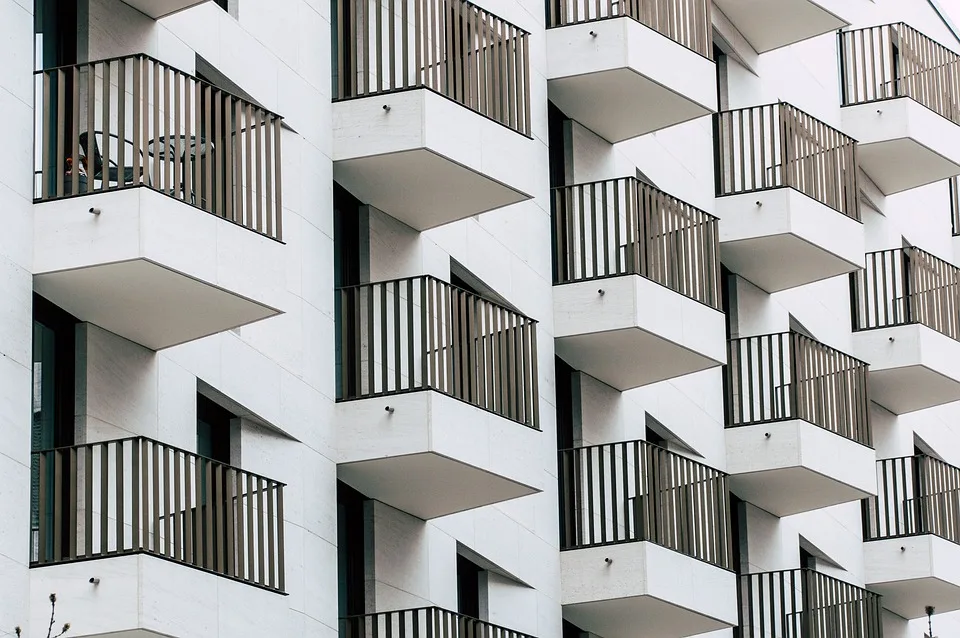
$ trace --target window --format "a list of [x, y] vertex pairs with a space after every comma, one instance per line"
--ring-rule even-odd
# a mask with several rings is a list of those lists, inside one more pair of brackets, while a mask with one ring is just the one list
[[748, 550], [746, 530], [746, 503], [731, 493], [730, 498], [730, 511], [732, 554], [732, 567], [736, 574], [748, 574]]
[[574, 448], [575, 443], [575, 427], [574, 402], [575, 387], [574, 369], [559, 357], [555, 357], [556, 402], [557, 442], [558, 450]]
[[[334, 284], [336, 288], [361, 284], [362, 274], [363, 250], [361, 239], [360, 202], [345, 189], [334, 182]], [[344, 387], [343, 361], [359, 361], [360, 354], [356, 351], [355, 339], [349, 339], [345, 351], [341, 332], [345, 325], [350, 326], [355, 325], [356, 307], [351, 304], [346, 308], [347, 316], [342, 315], [343, 311], [339, 292], [335, 297], [335, 306], [336, 316], [344, 319], [336, 322], [337, 335], [336, 340], [337, 396], [356, 396], [358, 391], [354, 375], [350, 375], [346, 382], [348, 387]]]
[[366, 557], [365, 556], [366, 521], [364, 509], [368, 498], [341, 481], [337, 481], [338, 566], [338, 596], [340, 617], [365, 614], [365, 599], [364, 586]]
[[[76, 339], [75, 334], [77, 319], [41, 296], [33, 294], [33, 359], [31, 446], [33, 452], [74, 445]], [[70, 532], [68, 523], [69, 517], [62, 517], [63, 524], [60, 530], [47, 529], [47, 547], [39, 548], [39, 522], [40, 470], [35, 456], [31, 471], [31, 527], [34, 537], [33, 545], [47, 556], [53, 556], [54, 536], [59, 532], [65, 539]], [[51, 526], [54, 522], [55, 486], [54, 467], [51, 463], [46, 470], [45, 519]], [[69, 488], [69, 473], [64, 472], [60, 490], [65, 494]], [[68, 543], [60, 543], [65, 552]]]
[[728, 79], [729, 59], [726, 53], [714, 42], [713, 49], [713, 54], [716, 65], [717, 103], [721, 111], [729, 108], [729, 90]]
[[480, 602], [481, 580], [485, 580], [485, 570], [465, 557], [458, 554], [457, 559], [458, 610], [460, 614], [474, 618], [480, 618]]
[[237, 417], [227, 410], [203, 395], [197, 394], [197, 453], [201, 456], [211, 459], [226, 465], [231, 464], [231, 421]]
[[563, 620], [562, 631], [562, 638], [587, 638], [589, 634], [569, 621]]
[[75, 338], [77, 319], [57, 306], [35, 293], [33, 301], [33, 402], [32, 447], [36, 450], [72, 445], [74, 440], [75, 386], [76, 345]]

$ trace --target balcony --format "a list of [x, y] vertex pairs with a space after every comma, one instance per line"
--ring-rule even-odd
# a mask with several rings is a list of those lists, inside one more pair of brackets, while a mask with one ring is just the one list
[[536, 322], [516, 312], [428, 275], [343, 288], [339, 292], [339, 360], [338, 398], [339, 452], [338, 477], [369, 497], [419, 517], [428, 519], [540, 492], [535, 460], [539, 433], [539, 411]]
[[834, 32], [848, 25], [849, 21], [844, 17], [851, 10], [845, 0], [715, 0], [717, 8], [728, 18], [759, 54], [763, 53], [828, 33]]
[[741, 608], [740, 635], [744, 638], [765, 638], [769, 636], [788, 636], [800, 638], [882, 638], [882, 621], [881, 597], [877, 594], [810, 569], [789, 570], [745, 575], [741, 577]]
[[607, 638], [633, 638], [642, 626], [642, 635], [675, 638], [732, 627], [737, 619], [736, 577], [732, 570], [729, 499], [726, 474], [644, 441], [632, 441], [563, 450], [559, 454], [559, 480], [561, 516], [561, 599], [564, 618], [586, 631]]
[[905, 24], [898, 23], [841, 33], [840, 45], [842, 74], [842, 125], [845, 132], [859, 141], [858, 157], [860, 165], [884, 194], [889, 195], [960, 175], [960, 56]]
[[727, 404], [726, 431], [727, 464], [731, 477], [731, 490], [744, 500], [781, 517], [861, 499], [876, 492], [867, 382], [867, 364], [798, 333], [789, 332], [730, 340], [726, 377]]
[[595, 3], [590, 0], [549, 0], [548, 7], [546, 41], [549, 98], [568, 116], [612, 143], [622, 141], [710, 114], [717, 110], [716, 71], [712, 56], [710, 3], [699, 0], [645, 0]]
[[444, 638], [482, 637], [499, 638], [533, 638], [532, 636], [438, 607], [424, 607], [420, 608], [344, 617], [340, 619], [339, 638], [365, 638], [371, 636], [398, 636]]
[[785, 102], [724, 112], [715, 117], [717, 213], [720, 218], [721, 259], [732, 271], [770, 293], [776, 292], [854, 271], [863, 266], [864, 232], [860, 220], [856, 141]]
[[158, 19], [179, 11], [202, 4], [208, 0], [123, 0], [124, 3], [153, 18]]
[[[138, 635], [183, 635], [181, 613], [188, 609], [191, 626], [218, 626], [218, 597], [233, 597], [267, 611], [282, 604], [283, 598], [272, 593], [285, 591], [284, 566], [283, 484], [141, 436], [38, 452], [33, 455], [31, 498], [31, 585], [36, 591], [56, 591], [62, 598], [86, 606], [83, 621], [85, 635], [131, 632]], [[103, 576], [98, 590], [87, 582], [92, 575]]]
[[960, 610], [960, 469], [928, 456], [919, 455], [877, 461], [878, 496], [863, 501], [864, 545], [867, 586], [883, 595], [883, 606], [904, 618], [913, 619], [926, 617], [925, 606], [932, 605], [940, 613]]
[[374, 206], [415, 229], [424, 230], [529, 199], [539, 181], [534, 169], [536, 148], [531, 136], [531, 86], [529, 33], [464, 0], [379, 0], [373, 5], [357, 0], [336, 0], [334, 65], [333, 144], [334, 178], [362, 202]]
[[623, 178], [554, 189], [554, 241], [555, 245], [554, 310], [557, 353], [571, 365], [622, 391], [714, 367], [724, 363], [725, 320], [719, 309], [718, 219], [633, 178]]
[[284, 292], [280, 145], [281, 117], [143, 55], [41, 71], [35, 76], [42, 108], [37, 109], [34, 238], [34, 289], [78, 318], [155, 350], [207, 336], [279, 314]]
[[869, 253], [866, 257], [866, 270], [851, 274], [851, 303], [853, 319], [853, 344], [855, 355], [870, 363], [870, 398], [898, 415], [960, 400], [960, 268], [914, 247]]

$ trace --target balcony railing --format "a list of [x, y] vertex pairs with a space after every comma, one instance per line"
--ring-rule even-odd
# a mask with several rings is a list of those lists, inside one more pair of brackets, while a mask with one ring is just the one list
[[345, 617], [340, 619], [339, 638], [367, 638], [380, 636], [386, 638], [531, 638], [532, 636], [437, 607], [418, 608]]
[[863, 540], [873, 540], [927, 534], [932, 534], [953, 542], [960, 544], [960, 469], [937, 459], [924, 455], [881, 460], [877, 462], [878, 496], [863, 500]]
[[867, 388], [867, 364], [794, 331], [730, 340], [726, 373], [727, 399], [727, 428], [794, 419], [801, 419], [867, 446], [872, 445]]
[[142, 54], [44, 70], [36, 73], [37, 119], [35, 199], [39, 201], [144, 186], [276, 239], [282, 239], [281, 158], [281, 117], [263, 108]]
[[703, 56], [712, 59], [712, 35], [711, 0], [548, 0], [547, 27], [551, 28], [623, 16], [629, 17]]
[[785, 187], [793, 188], [853, 219], [860, 220], [856, 141], [788, 103], [782, 103], [753, 107], [718, 113], [715, 118], [716, 188], [718, 197]]
[[851, 274], [852, 330], [857, 331], [919, 323], [954, 339], [960, 340], [960, 268], [914, 247], [872, 252], [866, 255], [866, 269]]
[[89, 559], [146, 553], [276, 591], [284, 591], [283, 484], [144, 437], [136, 437], [37, 452], [33, 454], [32, 483], [31, 567]]
[[745, 575], [741, 577], [741, 602], [740, 635], [744, 638], [788, 637], [795, 638], [882, 638], [882, 621], [881, 596], [864, 589], [810, 569], [789, 570]]
[[960, 124], [960, 55], [903, 23], [892, 24], [842, 32], [840, 40], [843, 106], [849, 106], [902, 97], [909, 97], [955, 123]]
[[719, 310], [719, 239], [717, 218], [634, 178], [633, 177], [554, 188], [555, 283], [559, 284], [631, 274], [640, 275]]
[[356, 0], [337, 0], [334, 4], [334, 101], [410, 89], [428, 88], [527, 136], [531, 135], [531, 97], [529, 33], [465, 0], [375, 0], [371, 2]]
[[729, 489], [725, 473], [641, 440], [568, 449], [559, 451], [561, 532], [561, 550], [567, 550], [629, 542], [648, 541], [726, 569], [731, 568], [731, 543], [729, 514]]
[[415, 277], [341, 288], [339, 292], [340, 385], [339, 398], [343, 400], [373, 397], [426, 389], [432, 389], [534, 428], [539, 428], [536, 322], [515, 311], [430, 276]]

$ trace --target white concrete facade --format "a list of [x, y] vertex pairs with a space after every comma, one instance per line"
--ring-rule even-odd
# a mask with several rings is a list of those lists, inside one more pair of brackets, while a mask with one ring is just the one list
[[[433, 606], [458, 611], [458, 555], [481, 566], [480, 619], [537, 638], [571, 638], [564, 621], [602, 638], [731, 637], [738, 622], [739, 575], [807, 567], [888, 597], [882, 621], [886, 638], [917, 637], [927, 630], [922, 605], [938, 605], [933, 627], [939, 636], [960, 635], [958, 544], [931, 535], [864, 542], [860, 498], [876, 494], [875, 461], [923, 452], [960, 466], [960, 342], [921, 324], [853, 332], [849, 273], [864, 267], [864, 253], [914, 245], [960, 267], [945, 178], [960, 172], [960, 126], [907, 99], [841, 108], [837, 31], [903, 21], [957, 53], [960, 40], [929, 0], [712, 0], [712, 40], [723, 57], [716, 63], [627, 16], [548, 28], [542, 1], [476, 0], [475, 4], [529, 33], [529, 137], [425, 88], [337, 102], [330, 87], [337, 18], [329, 0], [228, 0], [226, 11], [214, 1], [82, 0], [78, 4], [77, 62], [142, 53], [217, 83], [282, 116], [283, 241], [274, 240], [144, 187], [35, 203], [34, 142], [38, 119], [33, 0], [0, 0], [0, 141], [0, 206], [6, 221], [0, 239], [0, 635], [18, 625], [26, 638], [45, 637], [51, 591], [58, 594], [57, 621], [72, 624], [67, 636], [332, 637], [339, 634], [338, 479], [368, 496], [363, 515], [363, 608], [370, 614]], [[284, 484], [282, 593], [146, 552], [33, 567], [31, 391], [36, 382], [31, 309], [34, 291], [77, 317], [73, 438], [79, 446], [141, 436], [197, 454], [198, 393], [231, 412], [230, 465]], [[434, 389], [338, 401], [339, 322], [345, 321], [336, 286], [334, 182], [360, 199], [360, 276], [364, 283], [423, 276], [468, 282], [482, 296], [535, 321], [536, 347], [523, 354], [538, 382], [536, 427]], [[561, 551], [559, 422], [571, 427], [574, 448], [648, 440], [728, 475], [727, 487], [742, 502], [724, 539], [732, 561], [722, 567], [648, 539]], [[633, 176], [720, 219], [716, 250], [726, 267], [727, 315], [638, 273], [554, 286], [552, 173], [569, 185]], [[864, 445], [799, 418], [728, 428], [726, 339], [796, 331], [867, 362], [872, 445]], [[790, 188], [717, 198], [713, 112], [785, 101], [861, 142], [858, 222]], [[547, 113], [550, 101], [564, 113], [561, 153]], [[460, 343], [484, 344], [488, 336], [471, 319]], [[559, 387], [555, 356], [573, 368], [571, 385]], [[412, 342], [432, 356], [453, 349], [452, 341], [429, 346], [418, 336]], [[638, 516], [634, 510], [612, 525], [629, 530]], [[615, 479], [640, 475], [627, 461]], [[468, 356], [462, 370], [484, 368]], [[640, 487], [620, 496], [639, 500]]]

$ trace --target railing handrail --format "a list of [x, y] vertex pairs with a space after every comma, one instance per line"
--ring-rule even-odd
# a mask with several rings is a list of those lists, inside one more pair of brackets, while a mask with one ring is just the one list
[[641, 448], [654, 450], [663, 454], [671, 458], [676, 458], [681, 459], [699, 467], [715, 472], [724, 477], [730, 476], [726, 472], [713, 467], [705, 463], [655, 444], [643, 439], [632, 439], [628, 440], [605, 443], [575, 446], [558, 449], [558, 454], [568, 453], [585, 450], [611, 447], [621, 445], [630, 445], [639, 444]]
[[859, 141], [847, 134], [840, 129], [824, 120], [813, 115], [790, 102], [783, 100], [773, 102], [769, 102], [745, 107], [726, 109], [717, 112], [717, 115], [728, 113], [735, 113], [754, 109], [779, 106], [786, 107], [796, 110], [815, 122], [826, 127], [846, 140], [850, 142], [855, 142]]
[[64, 71], [70, 69], [78, 69], [82, 70], [98, 64], [109, 63], [123, 60], [140, 59], [160, 64], [167, 69], [199, 83], [204, 86], [209, 86], [226, 95], [253, 106], [267, 114], [284, 121], [282, 116], [249, 97], [245, 97], [216, 85], [195, 75], [146, 53], [139, 52], [127, 54], [62, 65], [42, 68], [34, 71], [34, 76], [57, 71]]
[[890, 28], [901, 28], [913, 32], [930, 43], [935, 47], [952, 56], [960, 60], [960, 54], [942, 44], [934, 38], [925, 34], [924, 32], [904, 21], [896, 21], [882, 24], [854, 28], [842, 29], [839, 33], [844, 34], [848, 33], [852, 34], [879, 29]]
[[[805, 339], [812, 342], [825, 349], [865, 366], [869, 366], [869, 363], [850, 354], [844, 351], [824, 343], [814, 338], [804, 334], [796, 330], [791, 329], [789, 330], [753, 335], [730, 337], [728, 341], [733, 342], [759, 338], [760, 337], [789, 335], [792, 338], [798, 338]], [[790, 352], [788, 356], [792, 357], [794, 353]]]
[[434, 275], [428, 274], [418, 275], [366, 282], [362, 283], [338, 286], [336, 289], [337, 292], [341, 291], [375, 286], [380, 285], [387, 285], [400, 282], [411, 281], [419, 279], [424, 279], [436, 282], [474, 297], [480, 299], [493, 306], [513, 314], [533, 324], [538, 324], [539, 321], [528, 316], [517, 309], [487, 297], [444, 280]]
[[392, 614], [408, 614], [420, 612], [442, 612], [446, 614], [470, 621], [480, 623], [488, 627], [505, 631], [520, 638], [535, 638], [528, 634], [499, 625], [436, 605], [426, 605], [424, 606], [369, 613], [348, 615], [339, 617], [339, 621], [357, 620], [382, 616], [388, 616]]
[[921, 248], [917, 246], [905, 246], [895, 248], [885, 249], [867, 252], [864, 256], [868, 257], [885, 253], [905, 252], [908, 251], [921, 254], [957, 273], [960, 277], [960, 267], [953, 263]]
[[706, 211], [699, 207], [686, 201], [634, 176], [630, 175], [627, 175], [618, 177], [580, 182], [570, 184], [551, 187], [550, 191], [556, 191], [573, 188], [579, 188], [619, 181], [627, 181], [634, 184], [641, 185], [683, 205], [688, 206], [710, 219], [720, 221], [719, 217]]
[[142, 435], [134, 435], [126, 437], [49, 448], [31, 451], [31, 455], [51, 454], [57, 452], [65, 452], [76, 449], [107, 445], [116, 445], [134, 441], [146, 441], [166, 448], [173, 452], [179, 453], [229, 469], [234, 470], [245, 475], [260, 479], [281, 487], [287, 487], [286, 483], [282, 482], [228, 463], [224, 463], [209, 457]]

